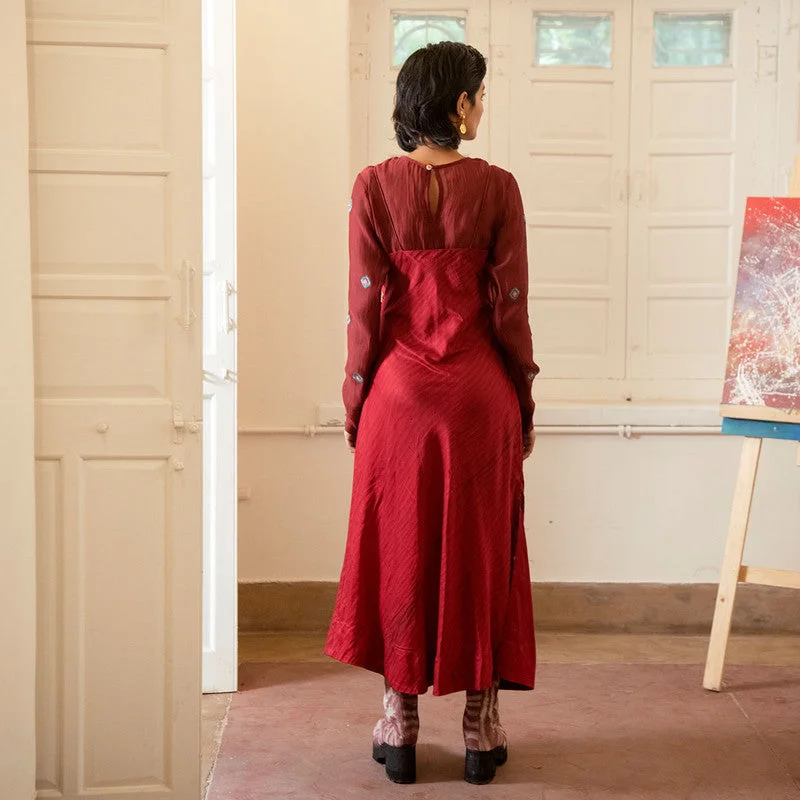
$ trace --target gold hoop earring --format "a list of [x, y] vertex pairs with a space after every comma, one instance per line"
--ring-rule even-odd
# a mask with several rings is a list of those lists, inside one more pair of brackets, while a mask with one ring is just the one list
[[467, 128], [465, 124], [465, 118], [463, 114], [462, 113], [461, 119], [461, 123], [459, 129], [461, 135], [464, 136], [467, 132]]

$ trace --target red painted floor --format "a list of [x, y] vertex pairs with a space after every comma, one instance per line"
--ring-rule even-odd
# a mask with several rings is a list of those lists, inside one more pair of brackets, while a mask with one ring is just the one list
[[417, 748], [418, 780], [414, 786], [397, 786], [387, 782], [382, 768], [370, 759], [371, 728], [381, 712], [382, 678], [334, 663], [244, 664], [240, 672], [240, 691], [233, 699], [208, 800], [339, 799], [405, 797], [419, 800], [476, 797], [535, 800], [625, 799], [668, 800], [800, 800], [800, 667], [729, 666], [726, 670], [727, 691], [718, 695], [701, 689], [701, 666], [544, 664], [540, 669], [537, 692], [501, 692], [501, 717], [510, 737], [509, 760], [490, 786], [473, 787], [463, 782], [462, 694], [439, 698], [427, 695], [420, 699], [420, 740]]

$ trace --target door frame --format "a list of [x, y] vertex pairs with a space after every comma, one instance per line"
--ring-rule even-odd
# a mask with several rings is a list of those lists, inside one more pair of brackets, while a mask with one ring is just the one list
[[[202, 0], [203, 79], [203, 310], [203, 552], [203, 638], [202, 693], [234, 692], [237, 686], [238, 640], [238, 497], [237, 328], [236, 312], [237, 274], [237, 249], [236, 14], [237, 0]], [[206, 251], [206, 242], [213, 243], [210, 253]]]
[[0, 28], [0, 93], [10, 110], [0, 136], [0, 169], [5, 178], [0, 184], [0, 213], [6, 222], [0, 256], [6, 307], [0, 318], [0, 341], [10, 344], [3, 349], [5, 368], [0, 383], [0, 437], [4, 444], [0, 458], [0, 484], [2, 488], [0, 532], [4, 532], [4, 576], [0, 586], [0, 600], [5, 608], [14, 608], [13, 614], [6, 615], [4, 626], [4, 657], [0, 666], [0, 697], [5, 721], [0, 730], [0, 749], [4, 754], [4, 767], [0, 775], [0, 797], [33, 797], [35, 793], [36, 759], [35, 717], [36, 631], [36, 546], [34, 480], [34, 450], [33, 337], [31, 287], [31, 255], [28, 169], [28, 102], [25, 0], [14, 0], [4, 8], [4, 23]]

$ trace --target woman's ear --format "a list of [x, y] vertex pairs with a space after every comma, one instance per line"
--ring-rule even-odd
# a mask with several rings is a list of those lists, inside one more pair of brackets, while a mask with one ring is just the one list
[[464, 116], [468, 113], [469, 109], [469, 104], [468, 95], [466, 92], [462, 92], [457, 101], [457, 113], [459, 117]]

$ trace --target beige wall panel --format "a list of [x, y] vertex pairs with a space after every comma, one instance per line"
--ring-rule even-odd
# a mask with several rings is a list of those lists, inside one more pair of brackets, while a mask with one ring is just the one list
[[608, 142], [612, 140], [614, 131], [613, 107], [613, 86], [606, 82], [596, 82], [570, 83], [566, 81], [550, 83], [543, 81], [530, 84], [529, 107], [536, 110], [530, 114], [530, 138], [536, 140], [575, 140]]
[[732, 211], [731, 180], [733, 160], [729, 154], [692, 154], [688, 155], [651, 155], [650, 164], [651, 170], [649, 192], [651, 212], [663, 213], [713, 213], [728, 214]]
[[[677, 356], [696, 353], [719, 357], [727, 342], [726, 326], [727, 312], [727, 303], [725, 299], [651, 298], [648, 318], [650, 326], [649, 331], [649, 351], [654, 354]], [[673, 321], [677, 318], [683, 323], [677, 329]]]
[[685, 228], [657, 227], [649, 230], [650, 278], [653, 284], [676, 284], [699, 283], [723, 286], [727, 284], [729, 267], [732, 257], [731, 250], [732, 232], [727, 226], [708, 226]]
[[608, 299], [535, 298], [530, 303], [532, 318], [536, 319], [539, 326], [548, 332], [547, 344], [537, 350], [543, 361], [549, 356], [579, 357], [589, 354], [602, 354], [606, 351], [608, 338]]
[[132, 3], [128, 0], [28, 0], [28, 11], [30, 19], [54, 21], [108, 22], [153, 23], [163, 22], [167, 12], [168, 4], [167, 0], [140, 0], [136, 3]]
[[62, 604], [63, 580], [63, 475], [60, 461], [39, 459], [36, 466], [37, 526], [37, 646], [36, 697], [37, 755], [38, 772], [37, 789], [47, 789], [61, 792], [63, 788], [63, 650], [62, 646], [63, 626]]
[[[534, 287], [537, 283], [558, 284], [603, 285], [607, 284], [611, 268], [611, 256], [612, 240], [610, 228], [576, 228], [535, 226], [529, 232], [529, 247], [535, 258], [529, 265], [530, 280]], [[592, 257], [587, 259], [587, 253], [592, 253]], [[536, 295], [535, 287], [531, 294]]]
[[113, 397], [165, 398], [169, 395], [168, 354], [168, 316], [166, 303], [161, 300], [141, 300], [38, 298], [34, 306], [35, 328], [39, 344], [36, 363], [37, 396], [41, 398]]
[[163, 49], [112, 47], [96, 47], [39, 44], [30, 46], [30, 70], [33, 86], [30, 115], [31, 145], [37, 148], [154, 151], [166, 148], [166, 57]]
[[538, 213], [558, 212], [597, 214], [608, 213], [612, 207], [612, 185], [613, 165], [611, 156], [549, 155], [536, 154], [531, 156], [525, 179], [528, 187], [528, 201]]
[[34, 272], [46, 274], [81, 275], [161, 275], [165, 273], [167, 257], [167, 236], [165, 214], [168, 200], [166, 178], [158, 175], [131, 175], [38, 173], [31, 177], [32, 217], [32, 255]]
[[[81, 472], [81, 497], [84, 564], [84, 605], [83, 644], [84, 784], [88, 790], [128, 787], [168, 786], [170, 758], [168, 732], [170, 703], [167, 693], [171, 683], [169, 653], [170, 619], [173, 611], [166, 584], [167, 566], [171, 551], [169, 504], [170, 471], [166, 460], [85, 460]], [[124, 748], [119, 737], [108, 735], [111, 718], [119, 720], [125, 731]], [[133, 530], [148, 531], [148, 537], [131, 536]], [[109, 608], [118, 624], [110, 626]]]
[[736, 93], [733, 82], [699, 82], [694, 83], [672, 82], [657, 83], [653, 85], [651, 134], [654, 141], [665, 140], [711, 140], [730, 139], [735, 133], [735, 120], [734, 113]]

